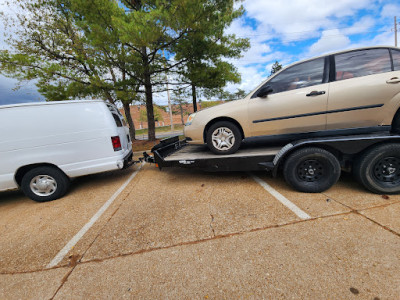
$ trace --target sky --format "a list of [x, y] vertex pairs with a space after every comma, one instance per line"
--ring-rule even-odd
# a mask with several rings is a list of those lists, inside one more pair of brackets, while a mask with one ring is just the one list
[[[235, 20], [226, 32], [241, 37], [250, 38], [251, 48], [239, 59], [229, 61], [237, 67], [242, 79], [240, 84], [229, 84], [226, 88], [229, 92], [234, 92], [239, 88], [249, 92], [269, 76], [272, 64], [276, 61], [286, 66], [294, 62], [334, 51], [366, 46], [387, 45], [394, 46], [394, 16], [400, 21], [400, 0], [288, 0], [284, 1], [270, 0], [247, 0], [237, 5], [243, 5], [246, 12], [240, 19]], [[14, 103], [43, 100], [33, 83], [24, 83], [21, 89], [14, 91], [17, 81], [0, 75], [0, 105]], [[154, 96], [156, 104], [163, 105], [167, 104], [167, 96], [165, 92]], [[6, 13], [13, 10], [4, 5], [5, 0], [0, 0], [0, 10]], [[8, 47], [0, 35], [0, 50]], [[398, 31], [398, 38], [400, 46], [400, 35]], [[0, 24], [0, 31], [4, 30]], [[400, 23], [397, 30], [400, 31]]]

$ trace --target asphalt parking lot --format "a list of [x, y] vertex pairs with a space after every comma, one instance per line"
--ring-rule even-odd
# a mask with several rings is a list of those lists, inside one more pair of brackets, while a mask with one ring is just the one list
[[211, 299], [246, 298], [285, 299], [291, 298], [316, 299], [400, 299], [400, 195], [377, 195], [367, 192], [348, 175], [344, 174], [336, 185], [324, 193], [305, 194], [294, 191], [286, 185], [281, 177], [275, 179], [261, 172], [249, 173], [207, 173], [185, 169], [165, 169], [161, 172], [153, 165], [134, 166], [127, 170], [88, 176], [75, 180], [68, 195], [59, 200], [46, 203], [35, 203], [16, 191], [0, 193], [0, 299], [179, 298]]

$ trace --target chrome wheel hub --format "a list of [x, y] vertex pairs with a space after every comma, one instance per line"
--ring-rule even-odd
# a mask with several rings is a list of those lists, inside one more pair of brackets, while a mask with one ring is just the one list
[[235, 142], [235, 137], [233, 133], [229, 128], [225, 127], [220, 127], [215, 130], [212, 134], [212, 142], [214, 147], [218, 150], [222, 151], [226, 151], [232, 148]]
[[30, 184], [30, 188], [34, 194], [35, 194], [39, 196], [48, 196], [52, 194], [56, 191], [57, 187], [57, 183], [55, 179], [53, 177], [46, 175], [38, 175], [31, 180]]

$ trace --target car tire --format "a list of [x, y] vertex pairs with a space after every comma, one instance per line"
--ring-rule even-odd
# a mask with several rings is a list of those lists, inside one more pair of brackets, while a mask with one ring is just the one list
[[392, 123], [391, 132], [393, 133], [400, 134], [400, 109], [395, 115]]
[[341, 168], [338, 159], [331, 153], [323, 149], [315, 147], [310, 147], [298, 150], [291, 154], [285, 161], [283, 169], [284, 177], [287, 183], [295, 189], [301, 192], [312, 193], [317, 193], [322, 192], [328, 189], [338, 181], [341, 173]]
[[22, 179], [21, 184], [21, 188], [24, 194], [31, 199], [38, 202], [42, 202], [51, 201], [60, 198], [65, 195], [69, 187], [70, 181], [68, 177], [64, 173], [58, 169], [53, 167], [44, 166], [32, 169], [25, 174]]
[[400, 144], [391, 143], [377, 146], [368, 150], [360, 156], [358, 160], [356, 160], [353, 166], [353, 171], [354, 175], [358, 181], [360, 183], [367, 189], [374, 193], [381, 194], [392, 194], [400, 192]]
[[208, 130], [206, 134], [206, 141], [209, 148], [213, 153], [218, 154], [231, 154], [236, 152], [239, 148], [241, 144], [242, 140], [242, 136], [240, 131], [236, 125], [228, 121], [221, 121], [212, 125]]

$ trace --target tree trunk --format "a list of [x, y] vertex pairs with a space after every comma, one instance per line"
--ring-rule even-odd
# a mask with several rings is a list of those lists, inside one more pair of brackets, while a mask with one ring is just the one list
[[196, 91], [196, 87], [192, 82], [191, 87], [192, 85], [192, 90], [193, 106], [194, 112], [198, 111], [197, 110], [197, 102]]
[[182, 104], [179, 104], [181, 118], [181, 122], [183, 126], [184, 124], [183, 109]]
[[146, 47], [142, 47], [142, 59], [144, 67], [144, 80], [146, 100], [147, 119], [148, 123], [148, 140], [153, 142], [156, 138], [155, 133], [155, 124], [153, 104], [152, 89], [151, 78], [150, 73], [149, 62], [149, 58], [147, 54], [147, 50]]
[[153, 142], [156, 138], [155, 133], [155, 127], [154, 110], [153, 105], [152, 88], [150, 76], [149, 74], [145, 74], [145, 84], [146, 104], [147, 117], [148, 125], [148, 140]]
[[136, 139], [135, 136], [135, 128], [130, 111], [130, 107], [129, 103], [125, 102], [123, 102], [123, 106], [126, 118], [129, 126], [129, 130], [130, 136], [132, 141]]

